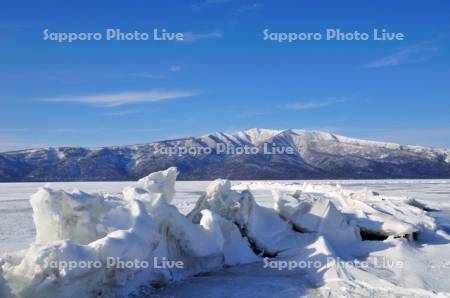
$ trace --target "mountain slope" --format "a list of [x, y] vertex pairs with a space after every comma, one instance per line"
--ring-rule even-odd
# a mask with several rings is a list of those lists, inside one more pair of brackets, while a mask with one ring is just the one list
[[[201, 136], [129, 146], [93, 148], [91, 149], [70, 147], [35, 149], [0, 153], [0, 181], [60, 181], [83, 180], [122, 180], [135, 179], [170, 166], [177, 166], [181, 173], [179, 178], [187, 180], [208, 180], [220, 177], [232, 179], [343, 179], [398, 178], [450, 178], [450, 150], [353, 139], [324, 132], [295, 129], [284, 130], [250, 129], [250, 130], [231, 133], [216, 132]], [[238, 153], [239, 149], [246, 148], [253, 151], [246, 154]], [[272, 147], [276, 148], [278, 154], [265, 154], [273, 151]], [[196, 149], [189, 154], [182, 150]], [[291, 148], [292, 152], [287, 152], [286, 148]]]

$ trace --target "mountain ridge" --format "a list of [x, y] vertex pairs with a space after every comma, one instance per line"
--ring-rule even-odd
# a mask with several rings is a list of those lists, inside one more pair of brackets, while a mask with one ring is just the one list
[[[95, 181], [136, 179], [153, 171], [157, 171], [172, 166], [178, 166], [181, 180], [209, 180], [217, 178], [225, 178], [238, 180], [269, 179], [289, 180], [294, 179], [383, 179], [406, 178], [450, 178], [450, 149], [408, 145], [387, 142], [371, 141], [351, 138], [326, 132], [300, 129], [276, 130], [257, 128], [229, 133], [223, 132], [212, 132], [201, 136], [159, 141], [143, 144], [87, 148], [83, 147], [52, 147], [14, 151], [0, 153], [0, 182], [25, 181], [77, 181], [82, 180]], [[259, 150], [257, 154], [219, 154], [220, 145], [232, 148], [250, 148]], [[203, 154], [166, 155], [160, 153], [181, 148], [196, 148], [203, 149]], [[269, 144], [281, 148], [293, 148], [293, 154], [284, 153], [268, 155], [261, 151]]]

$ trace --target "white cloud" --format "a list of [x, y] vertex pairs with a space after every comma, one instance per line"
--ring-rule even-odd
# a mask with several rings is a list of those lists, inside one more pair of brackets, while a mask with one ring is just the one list
[[58, 128], [46, 129], [42, 129], [36, 130], [36, 132], [47, 133], [73, 133], [78, 134], [83, 133], [83, 134], [87, 133], [88, 134], [97, 133], [105, 131], [109, 130], [108, 129], [103, 127], [99, 127], [95, 128]]
[[303, 102], [292, 103], [286, 104], [280, 107], [291, 109], [298, 110], [312, 109], [327, 107], [348, 101], [350, 99], [347, 97], [332, 97], [324, 100], [305, 101]]
[[25, 132], [30, 130], [27, 128], [0, 128], [0, 132], [13, 132], [11, 133], [18, 132]]
[[162, 131], [162, 129], [160, 128], [131, 128], [127, 129], [122, 129], [116, 130], [120, 132], [131, 133], [140, 133], [157, 132]]
[[105, 114], [108, 116], [124, 116], [132, 114], [136, 114], [141, 112], [141, 110], [137, 109], [133, 109], [135, 110], [123, 110], [115, 111], [107, 113]]
[[68, 96], [40, 99], [40, 101], [55, 103], [79, 103], [99, 106], [108, 107], [120, 106], [121, 105], [135, 103], [156, 102], [170, 100], [180, 98], [190, 97], [200, 94], [196, 91], [143, 91], [139, 92], [125, 92], [109, 94], [97, 95]]
[[248, 11], [251, 11], [261, 9], [265, 6], [264, 5], [263, 3], [253, 3], [249, 4], [246, 4], [239, 7], [236, 11], [239, 13], [244, 13]]
[[215, 38], [220, 38], [224, 35], [222, 33], [217, 31], [212, 31], [214, 32], [200, 33], [186, 32], [185, 31], [183, 40], [179, 42], [192, 42], [206, 39]]
[[407, 63], [419, 62], [427, 60], [431, 58], [432, 54], [438, 51], [440, 49], [434, 45], [434, 41], [430, 41], [408, 47], [375, 60], [363, 66], [365, 68], [373, 68], [390, 67], [399, 65]]

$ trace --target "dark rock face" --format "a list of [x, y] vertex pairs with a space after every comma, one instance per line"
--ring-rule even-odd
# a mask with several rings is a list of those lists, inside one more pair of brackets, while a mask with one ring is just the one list
[[[364, 179], [415, 178], [450, 178], [450, 150], [359, 140], [322, 132], [301, 130], [288, 130], [278, 131], [262, 129], [253, 129], [246, 131], [231, 133], [212, 133], [204, 136], [158, 142], [143, 145], [96, 148], [92, 149], [65, 147], [28, 150], [0, 153], [0, 182], [31, 181], [72, 181], [87, 180], [96, 181], [119, 180], [134, 180], [153, 172], [172, 166], [178, 167], [181, 180], [209, 180], [217, 178], [225, 178], [237, 180], [270, 179]], [[257, 154], [226, 154], [217, 148], [225, 145], [233, 149], [244, 147], [258, 149]], [[265, 147], [274, 147], [281, 148], [292, 148], [292, 153], [266, 154]], [[168, 149], [179, 153], [181, 148], [197, 148], [197, 154], [167, 154]]]

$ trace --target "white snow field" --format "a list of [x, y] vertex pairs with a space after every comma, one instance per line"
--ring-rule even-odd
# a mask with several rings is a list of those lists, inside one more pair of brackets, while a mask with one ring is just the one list
[[[136, 182], [10, 183], [0, 183], [0, 297], [266, 297], [450, 297], [450, 180], [302, 181], [248, 181], [176, 182], [176, 168], [154, 173]], [[152, 266], [107, 266], [110, 258], [125, 261], [146, 261]], [[162, 266], [161, 260], [180, 261], [181, 267]]]

